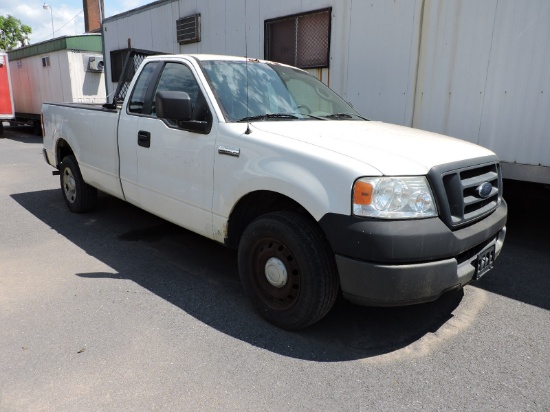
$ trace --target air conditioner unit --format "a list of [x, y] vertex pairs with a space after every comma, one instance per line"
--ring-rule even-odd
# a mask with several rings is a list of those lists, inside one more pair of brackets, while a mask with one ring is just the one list
[[178, 19], [176, 22], [176, 27], [177, 41], [181, 44], [187, 44], [199, 42], [201, 41], [200, 14], [193, 15]]
[[103, 57], [97, 57], [91, 56], [93, 57], [89, 57], [89, 69], [87, 69], [91, 72], [103, 72], [104, 70], [104, 62], [102, 58]]

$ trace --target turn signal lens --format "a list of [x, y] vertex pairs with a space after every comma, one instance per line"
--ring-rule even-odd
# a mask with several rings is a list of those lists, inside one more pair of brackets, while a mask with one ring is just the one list
[[372, 201], [372, 197], [373, 187], [371, 183], [361, 181], [357, 181], [354, 187], [354, 195], [353, 193], [354, 204], [361, 205], [370, 205]]

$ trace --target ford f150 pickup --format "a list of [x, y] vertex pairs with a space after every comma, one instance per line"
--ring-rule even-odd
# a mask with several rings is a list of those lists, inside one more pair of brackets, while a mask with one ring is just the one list
[[204, 55], [148, 56], [137, 70], [122, 105], [89, 106], [51, 103], [43, 105], [44, 158], [59, 171], [61, 188], [67, 207], [76, 214], [91, 211], [97, 204], [97, 190], [115, 196], [185, 228], [238, 250], [239, 272], [243, 287], [257, 311], [271, 323], [287, 329], [301, 329], [321, 319], [332, 307], [339, 293], [354, 303], [381, 306], [408, 305], [437, 299], [445, 292], [458, 289], [488, 272], [501, 250], [506, 232], [507, 206], [502, 197], [502, 181], [499, 160], [492, 151], [464, 141], [424, 131], [365, 119], [330, 89], [305, 71], [278, 63], [235, 57]]

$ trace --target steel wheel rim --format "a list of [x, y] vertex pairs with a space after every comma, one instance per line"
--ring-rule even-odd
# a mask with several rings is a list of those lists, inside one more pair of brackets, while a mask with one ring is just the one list
[[[272, 238], [262, 238], [256, 244], [254, 248], [252, 264], [253, 276], [253, 284], [256, 293], [269, 308], [276, 310], [287, 310], [294, 306], [298, 299], [301, 287], [301, 276], [297, 260], [291, 250], [281, 242]], [[269, 261], [278, 260], [284, 264], [288, 276], [284, 285], [280, 286], [274, 286], [269, 280], [266, 271]]]
[[72, 205], [76, 200], [76, 184], [75, 179], [70, 168], [65, 168], [63, 174], [63, 190], [66, 198]]

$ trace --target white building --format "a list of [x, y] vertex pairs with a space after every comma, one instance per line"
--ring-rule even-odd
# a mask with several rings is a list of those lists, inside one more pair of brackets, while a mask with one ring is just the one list
[[102, 39], [101, 34], [84, 34], [72, 36], [64, 36], [16, 49], [8, 52], [10, 60], [9, 64], [14, 97], [15, 117], [17, 121], [34, 123], [36, 133], [41, 134], [40, 118], [42, 102], [61, 102], [95, 104], [104, 103], [106, 98], [106, 89], [103, 70]]
[[550, 183], [550, 2], [546, 0], [392, 0], [198, 0], [163, 0], [103, 20], [104, 51], [107, 71], [107, 92], [114, 93], [124, 57], [129, 48], [166, 53], [203, 53], [226, 54], [283, 61], [306, 68], [321, 79], [348, 101], [362, 114], [370, 118], [443, 133], [486, 146], [495, 151], [503, 161], [504, 177]]

